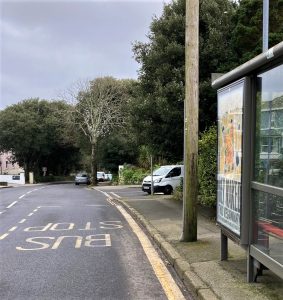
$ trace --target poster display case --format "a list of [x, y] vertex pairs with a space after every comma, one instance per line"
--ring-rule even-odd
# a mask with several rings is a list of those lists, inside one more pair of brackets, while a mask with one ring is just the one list
[[242, 142], [243, 120], [244, 85], [244, 80], [241, 80], [218, 91], [218, 163], [217, 186], [217, 222], [229, 230], [239, 238], [241, 234], [241, 224], [242, 182]]

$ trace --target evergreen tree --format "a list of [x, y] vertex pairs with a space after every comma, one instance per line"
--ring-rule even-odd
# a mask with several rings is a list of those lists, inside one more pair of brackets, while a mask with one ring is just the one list
[[[263, 16], [263, 0], [241, 0], [237, 9], [235, 16], [235, 27], [233, 31], [233, 39], [232, 39], [236, 55], [238, 59], [238, 63], [244, 63], [262, 52], [262, 36], [263, 24], [262, 20]], [[283, 0], [269, 0], [269, 49], [283, 40]]]
[[65, 175], [75, 168], [78, 162], [78, 156], [79, 152], [68, 132], [67, 124], [62, 117], [68, 106], [62, 102], [49, 102], [35, 98], [26, 100], [10, 106], [0, 112], [0, 151], [12, 151], [14, 156], [14, 160], [18, 162], [20, 166], [24, 168], [27, 176], [29, 171], [33, 171], [36, 175], [40, 175], [42, 171], [42, 167], [47, 167], [48, 173], [55, 175]]
[[[183, 114], [185, 58], [185, 0], [178, 0], [164, 6], [164, 11], [160, 18], [154, 18], [150, 27], [149, 43], [142, 43], [136, 42], [133, 49], [137, 60], [141, 65], [139, 76], [141, 84], [139, 96], [135, 105], [135, 124], [139, 129], [141, 140], [152, 148], [155, 153], [173, 161], [182, 159], [183, 151]], [[211, 73], [227, 71], [230, 67], [230, 63], [233, 59], [233, 53], [229, 44], [232, 27], [231, 18], [234, 12], [234, 6], [229, 0], [201, 0], [200, 5], [200, 129], [203, 130], [216, 121], [216, 99], [215, 92], [211, 87]]]

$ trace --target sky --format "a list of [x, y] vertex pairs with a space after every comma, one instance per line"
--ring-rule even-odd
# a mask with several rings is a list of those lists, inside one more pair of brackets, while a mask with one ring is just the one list
[[0, 109], [4, 109], [8, 106], [28, 98], [55, 99], [66, 90], [80, 80], [91, 79], [103, 76], [112, 76], [116, 78], [137, 78], [139, 66], [133, 57], [132, 44], [136, 41], [146, 42], [150, 24], [154, 16], [161, 16], [164, 3], [171, 2], [167, 0], [90, 0], [86, 1], [78, 0], [63, 0], [59, 1], [49, 0], [0, 0], [0, 51]]

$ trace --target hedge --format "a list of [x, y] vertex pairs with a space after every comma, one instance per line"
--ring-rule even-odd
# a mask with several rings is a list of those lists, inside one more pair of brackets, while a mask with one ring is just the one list
[[[208, 130], [201, 134], [199, 141], [198, 171], [199, 187], [199, 192], [198, 203], [204, 206], [211, 207], [216, 207], [216, 197], [217, 187], [216, 183], [217, 165], [217, 131], [216, 126], [211, 126]], [[173, 194], [173, 199], [183, 201], [183, 191], [182, 186], [176, 188]]]
[[150, 173], [149, 171], [142, 168], [140, 168], [132, 166], [124, 166], [124, 168], [120, 171], [119, 176], [119, 184], [141, 184], [144, 178], [145, 177]]
[[202, 134], [199, 143], [198, 173], [199, 183], [199, 200], [200, 204], [210, 207], [216, 207], [216, 200], [217, 186], [216, 182], [217, 166], [217, 130], [216, 126], [212, 126], [206, 131]]

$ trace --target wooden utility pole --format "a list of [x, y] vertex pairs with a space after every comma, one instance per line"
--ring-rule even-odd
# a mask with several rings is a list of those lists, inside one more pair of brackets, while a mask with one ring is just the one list
[[185, 172], [184, 176], [183, 199], [183, 229], [181, 241], [188, 242], [192, 242], [197, 240], [197, 208], [198, 186], [198, 176], [197, 172], [198, 154], [198, 133], [199, 99], [199, 0], [186, 0], [186, 23], [185, 46], [185, 93], [184, 116], [184, 166]]

